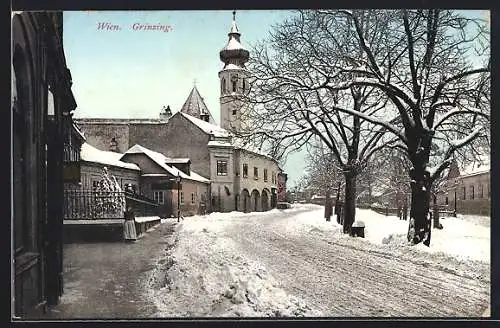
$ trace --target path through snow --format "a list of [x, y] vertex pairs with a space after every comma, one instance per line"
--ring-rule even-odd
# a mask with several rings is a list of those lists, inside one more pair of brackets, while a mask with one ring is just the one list
[[[357, 210], [367, 225], [367, 239], [351, 238], [340, 233], [340, 226], [333, 222], [324, 222], [322, 206], [307, 205], [285, 210], [274, 210], [263, 213], [213, 213], [207, 216], [186, 218], [176, 229], [176, 246], [158, 259], [145, 288], [159, 310], [154, 317], [249, 316], [253, 317], [286, 316], [325, 316], [332, 317], [355, 316], [446, 316], [463, 317], [480, 316], [490, 302], [490, 260], [482, 260], [486, 251], [481, 250], [477, 256], [456, 256], [439, 245], [439, 236], [446, 236], [446, 228], [433, 236], [437, 251], [407, 246], [399, 236], [405, 234], [396, 229], [391, 240], [376, 234], [375, 224], [406, 225], [404, 221], [394, 223], [390, 217], [374, 219], [379, 214]], [[480, 246], [487, 239], [479, 227], [478, 234], [470, 247]], [[459, 244], [468, 238], [461, 238], [459, 229], [447, 231]]]

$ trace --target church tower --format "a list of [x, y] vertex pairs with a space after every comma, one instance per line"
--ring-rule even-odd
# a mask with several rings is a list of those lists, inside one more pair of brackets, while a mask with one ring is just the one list
[[240, 42], [240, 34], [236, 25], [235, 16], [236, 12], [233, 10], [233, 19], [231, 29], [228, 35], [229, 37], [227, 45], [220, 51], [220, 59], [225, 65], [219, 73], [221, 95], [220, 98], [220, 123], [221, 127], [230, 131], [237, 132], [241, 130], [242, 108], [240, 98], [250, 89], [247, 80], [249, 74], [245, 67], [245, 63], [249, 60], [249, 51], [244, 48]]

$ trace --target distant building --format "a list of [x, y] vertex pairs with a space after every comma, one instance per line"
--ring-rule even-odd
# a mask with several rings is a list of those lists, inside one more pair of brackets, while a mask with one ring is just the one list
[[453, 162], [450, 166], [443, 190], [437, 195], [437, 204], [444, 205], [450, 210], [455, 210], [455, 203], [457, 213], [466, 214], [491, 215], [491, 192], [490, 163], [489, 158], [484, 158], [483, 163], [475, 163], [466, 165], [460, 170], [457, 163]]
[[170, 217], [177, 216], [177, 211], [179, 208], [181, 216], [188, 216], [202, 213], [206, 208], [210, 192], [210, 181], [190, 169], [190, 160], [186, 158], [169, 158], [160, 153], [148, 149], [139, 145], [134, 145], [121, 156], [121, 161], [134, 163], [141, 169], [140, 184], [140, 193], [155, 200], [160, 204], [162, 216]]
[[103, 151], [96, 148], [87, 143], [83, 143], [81, 151], [80, 170], [80, 180], [77, 182], [70, 182], [66, 183], [65, 188], [68, 190], [86, 190], [90, 191], [96, 188], [101, 179], [102, 171], [106, 167], [109, 174], [115, 177], [121, 189], [124, 190], [127, 185], [131, 185], [134, 189], [138, 189], [141, 172], [140, 168], [136, 164], [119, 161], [123, 154], [109, 151]]

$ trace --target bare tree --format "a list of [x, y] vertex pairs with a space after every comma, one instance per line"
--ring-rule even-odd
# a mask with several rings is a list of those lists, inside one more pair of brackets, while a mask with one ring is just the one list
[[[312, 103], [303, 95], [324, 94], [336, 95], [343, 91], [350, 91], [354, 96], [359, 89], [383, 95], [390, 105], [384, 107], [384, 115], [380, 116], [354, 107], [328, 102], [328, 115], [335, 117], [337, 112], [349, 114], [391, 132], [399, 141], [394, 146], [404, 151], [412, 166], [409, 171], [411, 182], [411, 199], [409, 241], [414, 244], [422, 242], [426, 245], [430, 245], [429, 195], [432, 184], [451, 163], [453, 156], [475, 157], [488, 147], [490, 101], [489, 26], [480, 18], [467, 18], [454, 11], [431, 9], [427, 10], [357, 10], [307, 11], [300, 14], [300, 23], [281, 26], [274, 35], [273, 43], [274, 51], [271, 55], [263, 48], [258, 55], [257, 75], [262, 83], [255, 86], [268, 85], [263, 91], [269, 93], [268, 101], [273, 101], [273, 117], [279, 117], [281, 122], [286, 122], [283, 113], [296, 118], [297, 122], [304, 122], [300, 115], [310, 119], [313, 124], [295, 124], [293, 129], [286, 125], [288, 134], [301, 137], [292, 143], [296, 146], [317, 126], [326, 124], [328, 116], [316, 111], [322, 104]], [[343, 117], [342, 124], [336, 121], [333, 130], [339, 130], [348, 119]], [[280, 110], [281, 103], [288, 103], [288, 111]], [[347, 158], [346, 167], [352, 167], [352, 157]], [[325, 142], [332, 142], [326, 132]], [[360, 101], [353, 100], [359, 107]], [[355, 122], [350, 128], [358, 127]]]
[[303, 178], [304, 187], [312, 191], [317, 194], [324, 195], [328, 192], [331, 192], [342, 178], [341, 169], [339, 166], [335, 156], [325, 147], [321, 141], [309, 144], [308, 151], [306, 158], [306, 173]]
[[[357, 177], [373, 154], [384, 146], [394, 141], [387, 137], [385, 126], [379, 126], [358, 116], [349, 115], [350, 110], [368, 117], [383, 117], [388, 100], [382, 92], [370, 86], [354, 86], [345, 89], [331, 90], [326, 87], [325, 76], [333, 74], [348, 62], [353, 61], [340, 54], [357, 52], [361, 54], [347, 23], [336, 29], [327, 28], [327, 23], [311, 19], [306, 12], [299, 11], [296, 16], [275, 27], [269, 39], [255, 46], [249, 65], [251, 87], [244, 100], [247, 107], [244, 118], [247, 125], [241, 129], [239, 136], [243, 138], [248, 137], [260, 144], [268, 142], [274, 156], [280, 157], [309, 143], [315, 138], [328, 150], [340, 167], [345, 180], [345, 199], [343, 211], [344, 233], [349, 233], [355, 218], [356, 186]], [[348, 82], [353, 76], [337, 76], [341, 81]], [[339, 107], [345, 108], [347, 113], [338, 110]]]

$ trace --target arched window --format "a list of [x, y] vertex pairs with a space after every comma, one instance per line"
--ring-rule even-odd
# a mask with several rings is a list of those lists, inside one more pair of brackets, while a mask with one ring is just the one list
[[237, 91], [237, 85], [238, 77], [239, 76], [236, 75], [232, 76], [231, 80], [232, 84], [232, 91], [235, 92]]

